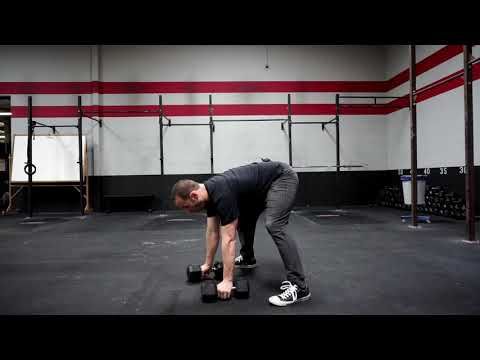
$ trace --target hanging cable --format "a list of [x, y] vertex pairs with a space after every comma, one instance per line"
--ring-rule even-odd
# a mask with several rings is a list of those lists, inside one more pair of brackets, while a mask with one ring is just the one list
[[266, 52], [266, 62], [265, 69], [269, 69], [269, 59], [268, 46], [265, 46]]

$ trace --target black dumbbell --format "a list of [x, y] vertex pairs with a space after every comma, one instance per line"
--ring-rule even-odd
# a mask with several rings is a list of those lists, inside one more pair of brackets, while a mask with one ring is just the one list
[[[203, 282], [201, 288], [201, 294], [202, 302], [209, 303], [214, 302], [218, 300], [217, 286], [217, 282], [214, 280], [208, 280]], [[232, 291], [232, 295], [236, 298], [241, 299], [245, 299], [249, 298], [249, 283], [247, 279], [240, 278], [234, 281]]]
[[[199, 282], [202, 280], [202, 276], [201, 265], [188, 265], [186, 272], [187, 272], [187, 280], [190, 282]], [[220, 262], [215, 262], [210, 271], [210, 272], [214, 272], [214, 276], [216, 280], [220, 280], [220, 282], [223, 278], [223, 264]]]

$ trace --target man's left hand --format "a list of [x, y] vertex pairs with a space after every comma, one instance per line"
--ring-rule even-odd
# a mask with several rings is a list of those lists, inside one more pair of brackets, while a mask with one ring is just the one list
[[217, 289], [218, 297], [222, 299], [226, 299], [230, 298], [233, 285], [232, 281], [224, 280], [217, 285]]

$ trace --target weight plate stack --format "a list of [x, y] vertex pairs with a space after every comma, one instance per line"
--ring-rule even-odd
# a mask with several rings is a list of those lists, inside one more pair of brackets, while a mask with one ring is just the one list
[[[460, 195], [450, 190], [448, 186], [429, 186], [427, 185], [425, 193], [425, 204], [417, 207], [419, 212], [452, 218], [461, 220], [465, 218], [465, 199]], [[378, 202], [381, 206], [406, 210], [411, 209], [411, 206], [404, 203], [403, 193], [403, 189], [397, 186], [385, 186], [379, 193]]]

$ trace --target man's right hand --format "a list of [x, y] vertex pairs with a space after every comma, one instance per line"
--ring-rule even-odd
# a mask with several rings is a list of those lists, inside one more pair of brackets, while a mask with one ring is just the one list
[[202, 264], [204, 265], [201, 265], [202, 278], [205, 278], [211, 270], [212, 269], [212, 265], [210, 265], [206, 263]]

